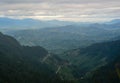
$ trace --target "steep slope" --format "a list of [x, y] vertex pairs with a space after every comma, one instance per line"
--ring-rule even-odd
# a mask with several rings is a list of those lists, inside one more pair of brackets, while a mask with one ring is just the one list
[[93, 72], [93, 76], [91, 78], [91, 83], [119, 83], [120, 81], [120, 54], [115, 60], [106, 65], [102, 67], [101, 67], [95, 71]]
[[64, 53], [65, 54], [61, 54], [61, 57], [69, 62], [72, 70], [73, 70], [72, 72], [74, 76], [78, 78], [82, 77], [87, 76], [90, 72], [95, 70], [102, 66], [103, 66], [109, 63], [110, 62], [114, 61], [116, 57], [118, 57], [120, 54], [119, 49], [120, 51], [120, 40], [116, 40], [116, 41], [107, 42], [103, 43], [100, 43], [94, 44], [85, 48], [81, 48], [72, 50]]
[[[0, 35], [0, 83], [56, 83], [56, 81], [62, 83], [62, 82], [59, 77], [55, 74], [54, 67], [53, 70], [48, 62], [48, 64], [44, 63], [41, 62], [44, 57], [48, 55], [48, 53], [44, 48], [40, 47], [28, 47], [22, 46], [13, 38], [9, 36], [3, 35], [1, 32]], [[52, 57], [52, 59], [50, 59], [50, 61], [55, 60], [59, 60], [56, 58]]]
[[[114, 82], [118, 80], [118, 78], [116, 72], [115, 74], [116, 70], [113, 66], [114, 66], [119, 63], [120, 60], [119, 59], [120, 51], [119, 53], [120, 47], [120, 40], [117, 40], [109, 42], [100, 43], [94, 44], [90, 46], [84, 48], [80, 48], [68, 51], [63, 54], [59, 55], [62, 57], [60, 58], [53, 54], [48, 52], [43, 48], [38, 46], [31, 47], [27, 46], [22, 46], [13, 38], [9, 36], [3, 35], [1, 32], [0, 34], [0, 82], [3, 83], [28, 83], [41, 83], [39, 82], [46, 83], [73, 83], [71, 82], [75, 83], [79, 82], [83, 83], [87, 83], [87, 81], [91, 81], [91, 83], [98, 83], [102, 81], [104, 83], [109, 82], [109, 79], [113, 79], [113, 82], [111, 80], [111, 83], [114, 83]], [[104, 72], [104, 74], [101, 73]], [[101, 76], [104, 75], [103, 77]], [[111, 76], [110, 78], [108, 77]]]

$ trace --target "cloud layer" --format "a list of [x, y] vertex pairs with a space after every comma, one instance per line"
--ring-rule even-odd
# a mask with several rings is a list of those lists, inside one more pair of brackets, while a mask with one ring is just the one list
[[118, 0], [0, 0], [0, 6], [1, 4], [0, 11], [0, 17], [4, 17], [19, 18], [31, 18], [43, 20], [54, 20], [52, 19], [60, 20], [77, 21], [102, 21], [107, 20], [116, 19], [120, 18], [120, 1]]

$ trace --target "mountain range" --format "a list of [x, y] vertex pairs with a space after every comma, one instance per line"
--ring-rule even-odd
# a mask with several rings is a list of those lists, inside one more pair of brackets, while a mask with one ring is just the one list
[[[49, 52], [42, 47], [38, 46], [31, 46], [33, 47], [27, 46], [21, 46], [17, 40], [10, 36], [1, 34], [0, 32], [0, 82], [3, 83], [38, 83], [42, 82], [43, 83], [76, 83], [107, 83], [105, 82], [114, 83], [118, 83], [119, 79], [119, 67], [120, 59], [119, 61], [120, 54], [119, 49], [120, 51], [120, 40], [110, 41], [105, 41], [107, 42], [93, 44], [89, 46], [82, 48], [75, 49], [67, 51], [61, 54], [57, 55], [54, 54]], [[118, 72], [115, 72], [117, 68]]]
[[[120, 21], [118, 20], [113, 20], [113, 21], [101, 23], [79, 23], [68, 25], [63, 26], [65, 25], [55, 27], [38, 29], [30, 30], [31, 29], [23, 30], [10, 30], [3, 32], [14, 37], [23, 45], [32, 46], [41, 46], [47, 49], [48, 51], [58, 53], [56, 54], [66, 51], [77, 48], [81, 47], [86, 47], [92, 44], [97, 43], [113, 40], [118, 37], [120, 36]], [[41, 27], [42, 25], [38, 26]]]
[[[108, 22], [95, 23], [83, 22], [73, 22], [53, 20], [49, 21], [44, 21], [29, 19], [20, 19], [0, 18], [0, 72], [0, 83], [119, 83], [120, 79], [120, 51], [119, 53], [120, 47], [120, 20], [118, 19], [113, 20]], [[4, 34], [1, 33], [2, 31]]]
[[44, 21], [32, 19], [16, 19], [0, 17], [0, 30], [6, 32], [6, 31], [17, 30], [23, 30], [38, 29], [44, 28], [48, 27], [46, 28], [50, 27], [48, 28], [53, 27], [64, 26], [68, 25], [75, 24], [75, 22], [61, 21], [56, 20]]

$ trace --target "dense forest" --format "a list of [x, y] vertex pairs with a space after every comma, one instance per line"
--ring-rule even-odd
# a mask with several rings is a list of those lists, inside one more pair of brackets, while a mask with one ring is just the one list
[[22, 46], [13, 38], [9, 36], [3, 35], [1, 32], [0, 35], [0, 83], [54, 83], [59, 82], [57, 83], [62, 83], [62, 80], [60, 80], [59, 76], [52, 70], [48, 64], [42, 63], [40, 62], [41, 58], [42, 58], [48, 54], [48, 53], [44, 48], [40, 47], [28, 47]]
[[[0, 32], [0, 82], [3, 83], [57, 83], [55, 82], [60, 83], [118, 83], [120, 78], [119, 79], [120, 69], [120, 51], [119, 53], [120, 47], [120, 40], [113, 41], [109, 42], [101, 43], [94, 44], [85, 48], [81, 48], [68, 51], [63, 54], [62, 53], [60, 58], [59, 55], [56, 55], [51, 53], [51, 57], [49, 58], [45, 61], [45, 57], [50, 53], [43, 48], [39, 46], [35, 46], [31, 47], [27, 46], [22, 46], [13, 38], [9, 36], [1, 34]], [[57, 74], [56, 71], [59, 66], [63, 66], [62, 67]]]

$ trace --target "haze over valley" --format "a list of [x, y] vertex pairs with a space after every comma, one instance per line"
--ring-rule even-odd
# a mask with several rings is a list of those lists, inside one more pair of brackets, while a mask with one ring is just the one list
[[59, 0], [4, 0], [0, 0], [0, 59], [0, 83], [120, 83], [120, 15], [120, 1], [118, 0]]

